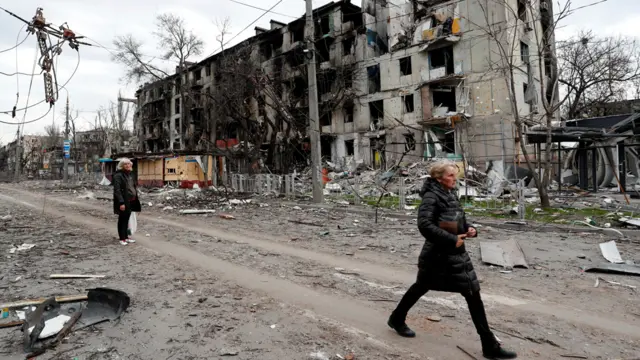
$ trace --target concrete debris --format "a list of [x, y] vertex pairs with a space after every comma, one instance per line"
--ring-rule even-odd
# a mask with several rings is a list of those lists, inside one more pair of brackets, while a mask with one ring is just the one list
[[524, 253], [517, 240], [512, 239], [503, 241], [491, 242], [486, 241], [480, 242], [480, 246], [482, 261], [488, 264], [500, 266], [508, 270], [516, 267], [529, 268]]
[[618, 250], [615, 241], [610, 241], [608, 242], [599, 244], [603, 257], [608, 261], [615, 264], [620, 264], [624, 263]]
[[0, 217], [0, 220], [5, 221], [10, 221], [14, 218], [10, 215], [5, 215], [7, 216]]
[[17, 252], [30, 250], [32, 248], [36, 246], [35, 244], [26, 244], [26, 243], [17, 247], [13, 246], [9, 249], [9, 253], [12, 254], [16, 253]]

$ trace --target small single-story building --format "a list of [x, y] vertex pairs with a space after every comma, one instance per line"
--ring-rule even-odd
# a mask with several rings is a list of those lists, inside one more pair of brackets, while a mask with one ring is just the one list
[[174, 184], [181, 188], [191, 188], [196, 184], [201, 187], [206, 185], [210, 186], [214, 184], [213, 177], [215, 164], [213, 155], [196, 152], [175, 152], [147, 154], [148, 153], [132, 153], [116, 154], [110, 158], [100, 159], [104, 166], [104, 175], [112, 182], [112, 177], [116, 170], [118, 159], [126, 157], [132, 160], [134, 177], [138, 186], [149, 187], [161, 187], [167, 184]]

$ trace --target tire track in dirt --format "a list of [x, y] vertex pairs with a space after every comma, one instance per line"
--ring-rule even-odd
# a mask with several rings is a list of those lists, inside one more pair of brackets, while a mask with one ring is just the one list
[[[294, 247], [282, 244], [283, 238], [262, 233], [258, 234], [246, 230], [241, 234], [235, 234], [209, 227], [205, 227], [201, 224], [185, 219], [179, 222], [170, 220], [147, 217], [143, 214], [140, 219], [147, 222], [165, 225], [231, 241], [241, 242], [257, 248], [317, 262], [333, 267], [339, 267], [349, 269], [357, 268], [359, 273], [370, 278], [384, 282], [405, 282], [415, 277], [415, 273], [387, 266], [358, 261], [352, 257], [348, 258]], [[558, 319], [576, 324], [589, 326], [607, 331], [640, 339], [640, 327], [611, 317], [606, 318], [590, 314], [559, 305], [550, 305], [531, 302], [524, 300], [489, 294], [483, 292], [484, 301], [492, 301], [519, 311], [530, 313], [536, 313], [554, 317]], [[70, 205], [93, 210], [109, 211], [111, 209], [90, 204], [55, 198], [47, 197], [47, 201]], [[14, 191], [36, 199], [43, 199], [43, 195], [10, 187], [0, 186], [9, 191]]]
[[[366, 302], [339, 295], [322, 293], [291, 282], [255, 272], [251, 269], [212, 257], [186, 247], [169, 242], [160, 235], [153, 238], [138, 238], [138, 244], [196, 266], [216, 274], [219, 277], [233, 282], [245, 288], [263, 293], [268, 296], [304, 309], [318, 315], [338, 322], [345, 331], [361, 334], [373, 342], [412, 352], [421, 355], [429, 354], [432, 358], [442, 360], [459, 360], [460, 354], [456, 347], [461, 342], [423, 333], [418, 341], [400, 338], [386, 327], [386, 314]], [[47, 198], [47, 204], [43, 212], [55, 216], [63, 215], [66, 221], [105, 230], [116, 235], [111, 223], [106, 223], [102, 220], [79, 214], [60, 208], [58, 199]], [[0, 199], [38, 210], [43, 209], [40, 195], [26, 193], [20, 199], [0, 193]], [[473, 344], [463, 346], [479, 356], [479, 343], [473, 339]]]

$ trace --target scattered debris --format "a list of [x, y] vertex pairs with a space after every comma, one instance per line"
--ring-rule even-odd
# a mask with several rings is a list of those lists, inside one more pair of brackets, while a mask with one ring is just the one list
[[217, 210], [209, 209], [204, 209], [200, 210], [196, 209], [187, 209], [185, 210], [180, 210], [179, 213], [184, 215], [197, 214], [206, 214], [215, 213], [216, 211]]
[[584, 355], [568, 354], [562, 354], [559, 356], [566, 358], [583, 359], [588, 359], [588, 357]]
[[223, 349], [219, 351], [219, 356], [236, 356], [240, 353], [239, 352], [235, 350]]
[[482, 261], [485, 263], [500, 266], [506, 269], [511, 269], [516, 267], [529, 268], [524, 253], [519, 244], [515, 239], [496, 242], [488, 242], [486, 241], [480, 242]]
[[105, 275], [91, 275], [71, 274], [53, 274], [48, 278], [53, 279], [89, 279], [104, 278], [107, 276]]
[[289, 222], [302, 225], [306, 225], [311, 226], [320, 227], [324, 226], [324, 224], [320, 224], [314, 223], [298, 220], [289, 220]]
[[320, 351], [309, 354], [310, 359], [319, 360], [330, 360], [329, 356], [322, 352], [318, 352]]
[[442, 320], [441, 317], [440, 317], [436, 315], [430, 315], [432, 316], [428, 316], [427, 319], [433, 322], [440, 322]]
[[[48, 298], [39, 298], [41, 299], [23, 300], [1, 304], [0, 303], [0, 308], [7, 308], [12, 309], [30, 306], [38, 305], [46, 301]], [[68, 295], [66, 296], [59, 296], [55, 297], [55, 301], [58, 303], [76, 302], [83, 301], [88, 299], [88, 295]]]
[[624, 263], [618, 250], [615, 241], [610, 241], [608, 242], [599, 244], [603, 257], [608, 261], [615, 264], [619, 264]]
[[626, 225], [634, 226], [636, 227], [640, 227], [640, 219], [636, 218], [627, 218], [623, 217], [619, 219], [618, 220], [618, 221]]
[[237, 219], [233, 216], [228, 214], [221, 214], [218, 216], [222, 219], [232, 220]]
[[10, 215], [5, 215], [7, 216], [0, 217], [0, 220], [5, 221], [10, 221], [14, 218]]
[[26, 243], [16, 247], [12, 246], [9, 250], [9, 254], [13, 254], [20, 251], [26, 251], [36, 246], [35, 244], [26, 244]]
[[626, 287], [631, 289], [635, 289], [637, 288], [636, 286], [624, 284], [617, 282], [606, 280], [607, 279], [597, 278], [609, 284], [614, 285]]
[[[116, 290], [102, 288], [90, 289], [86, 297], [87, 301], [86, 307], [78, 309], [74, 306], [63, 309], [55, 297], [48, 298], [39, 304], [33, 311], [27, 310], [23, 327], [24, 351], [29, 353], [28, 358], [43, 354], [46, 350], [57, 346], [72, 330], [79, 330], [106, 321], [112, 321], [118, 319], [130, 305], [130, 298], [126, 293]], [[56, 334], [56, 338], [52, 340], [45, 340]], [[42, 340], [39, 345], [38, 340]], [[72, 314], [71, 316], [65, 314]]]
[[611, 274], [622, 274], [640, 276], [640, 266], [636, 265], [628, 264], [616, 264], [604, 263], [606, 264], [597, 265], [589, 267], [585, 267], [584, 270], [586, 272], [613, 273]]

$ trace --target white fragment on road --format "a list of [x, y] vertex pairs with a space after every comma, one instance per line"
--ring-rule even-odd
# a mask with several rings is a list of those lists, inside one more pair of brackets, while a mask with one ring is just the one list
[[329, 356], [322, 352], [318, 352], [320, 351], [309, 354], [310, 359], [319, 360], [330, 360]]
[[16, 247], [12, 246], [9, 250], [9, 254], [13, 254], [19, 251], [26, 251], [36, 246], [35, 244], [26, 244], [26, 243]]
[[186, 290], [186, 292], [189, 296], [190, 295], [195, 291], [191, 290]]
[[[63, 328], [65, 324], [70, 318], [70, 316], [64, 315], [58, 315], [58, 316], [49, 320], [45, 322], [44, 328], [38, 337], [40, 339], [44, 339], [52, 336], [60, 332]], [[28, 330], [30, 334], [36, 326], [32, 326]]]
[[615, 241], [610, 241], [608, 242], [599, 244], [602, 254], [605, 259], [611, 263], [618, 264], [624, 263], [619, 252]]
[[296, 210], [302, 210], [302, 208], [298, 206], [295, 206], [291, 209]]
[[185, 210], [180, 210], [180, 212], [179, 213], [184, 215], [191, 214], [204, 214], [215, 213], [216, 211], [217, 210], [209, 209], [187, 209]]
[[276, 325], [274, 324], [270, 326], [271, 329], [275, 329], [276, 327]]

